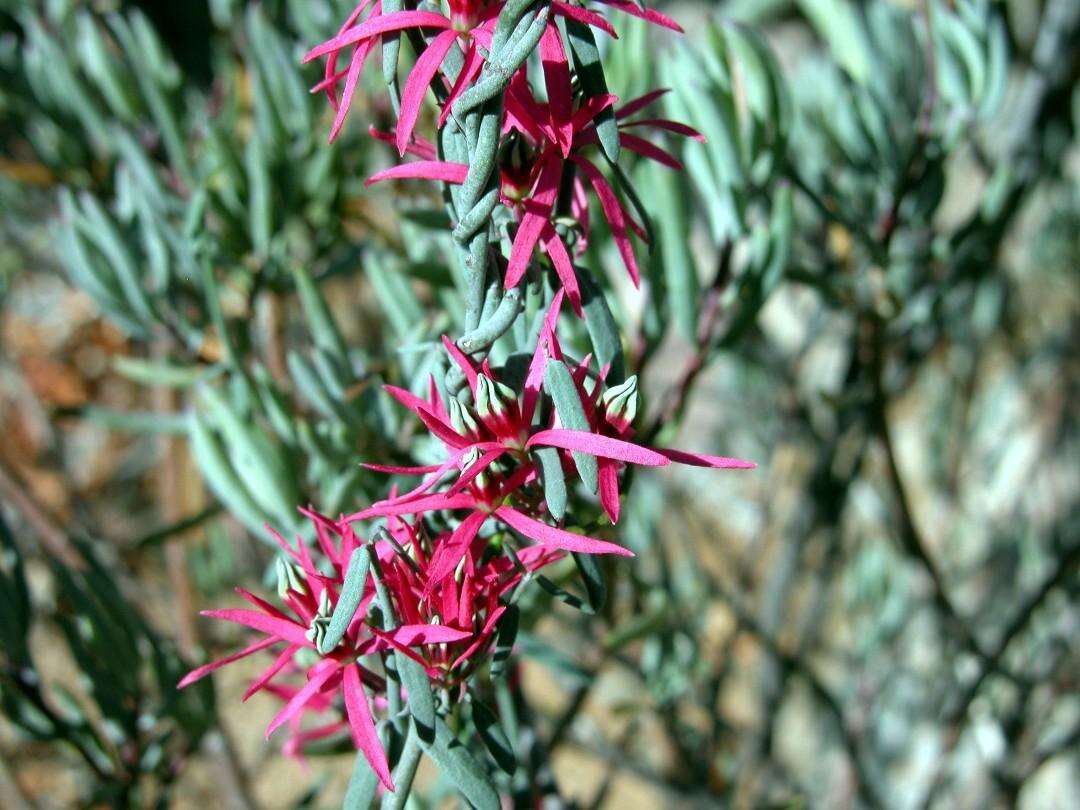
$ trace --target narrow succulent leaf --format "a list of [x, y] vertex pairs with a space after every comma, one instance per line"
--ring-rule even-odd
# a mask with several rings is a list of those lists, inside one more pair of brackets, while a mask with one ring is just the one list
[[91, 422], [111, 430], [141, 434], [166, 434], [177, 435], [184, 434], [188, 428], [187, 419], [184, 414], [153, 411], [120, 411], [91, 404], [78, 410], [79, 416]]
[[[393, 657], [396, 671], [407, 694], [408, 707], [417, 731], [423, 741], [428, 742], [434, 740], [435, 734], [436, 712], [433, 694], [427, 674], [419, 663], [399, 650], [395, 650]], [[377, 597], [382, 613], [384, 630], [391, 631], [397, 627], [397, 619], [376, 557], [372, 555], [371, 573], [375, 584]]]
[[160, 361], [133, 357], [119, 356], [112, 359], [112, 367], [119, 375], [142, 385], [154, 385], [181, 388], [189, 387], [217, 372], [213, 366], [181, 365], [168, 360]]
[[440, 773], [452, 783], [455, 787], [476, 810], [500, 810], [501, 804], [499, 794], [485, 771], [464, 745], [455, 736], [443, 720], [439, 717], [435, 724], [435, 738], [425, 745], [425, 749], [438, 768]]
[[609, 371], [607, 379], [610, 384], [619, 384], [625, 379], [625, 363], [621, 335], [604, 293], [589, 271], [583, 268], [577, 268], [578, 280], [581, 289], [585, 323], [593, 349], [593, 353], [601, 367], [608, 367]]
[[342, 810], [369, 810], [376, 797], [380, 780], [362, 751], [357, 751], [354, 760], [354, 764], [343, 802]]
[[292, 270], [293, 279], [305, 318], [317, 347], [333, 355], [341, 364], [348, 365], [348, 353], [347, 348], [327, 303], [306, 269], [296, 264]]
[[191, 444], [192, 454], [202, 476], [213, 492], [229, 509], [256, 537], [265, 538], [264, 526], [269, 518], [256, 503], [231, 465], [220, 441], [202, 417], [193, 411], [188, 414], [188, 433]]
[[[590, 427], [582, 405], [578, 389], [569, 370], [561, 360], [549, 359], [544, 374], [544, 383], [545, 389], [552, 400], [561, 422], [567, 429], [588, 432]], [[596, 459], [588, 453], [576, 450], [572, 454], [581, 479], [590, 492], [596, 492], [598, 487], [598, 471]]]
[[603, 607], [607, 598], [607, 589], [605, 579], [598, 560], [594, 556], [577, 553], [571, 553], [584, 583], [590, 606], [594, 613], [598, 613]]
[[220, 391], [204, 385], [199, 392], [199, 398], [207, 413], [215, 422], [221, 433], [232, 467], [245, 483], [252, 499], [268, 514], [275, 516], [282, 526], [290, 526], [295, 522], [292, 507], [299, 499], [295, 481], [283, 452], [258, 425], [242, 418], [228, 399]]
[[362, 599], [370, 565], [370, 554], [366, 544], [354, 550], [348, 565], [338, 599], [327, 630], [320, 643], [320, 652], [325, 654], [334, 649], [341, 640], [353, 618]]
[[509, 739], [498, 718], [491, 709], [473, 695], [470, 705], [472, 710], [472, 719], [482, 742], [500, 768], [506, 773], [512, 775], [517, 769], [517, 759]]
[[854, 79], [861, 82], [866, 79], [871, 69], [871, 64], [865, 32], [860, 23], [860, 16], [851, 0], [798, 0], [798, 5], [813, 25], [819, 34], [829, 45], [832, 53]]
[[550, 447], [538, 447], [533, 451], [540, 463], [541, 476], [544, 488], [545, 503], [550, 514], [557, 521], [561, 521], [565, 515], [568, 501], [568, 491], [561, 459], [557, 449]]
[[691, 343], [695, 342], [699, 291], [697, 271], [689, 246], [690, 225], [686, 202], [686, 187], [682, 178], [652, 165], [649, 169], [650, 184], [656, 197], [655, 205], [660, 243], [659, 259], [663, 267], [664, 299], [670, 317], [685, 339]]
[[501, 678], [506, 672], [512, 659], [513, 650], [517, 637], [519, 625], [520, 611], [516, 604], [510, 604], [500, 620], [497, 632], [491, 666], [491, 678], [496, 679]]

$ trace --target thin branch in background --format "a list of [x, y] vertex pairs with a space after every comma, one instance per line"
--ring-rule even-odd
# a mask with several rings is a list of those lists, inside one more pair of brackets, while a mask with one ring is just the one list
[[888, 417], [888, 400], [885, 388], [881, 325], [875, 322], [870, 326], [873, 344], [871, 370], [874, 392], [870, 407], [870, 419], [885, 453], [889, 481], [899, 513], [900, 521], [898, 535], [905, 552], [919, 562], [930, 578], [933, 603], [957, 633], [965, 649], [981, 660], [986, 660], [986, 656], [965, 619], [961, 616], [948, 592], [942, 574], [928, 549], [928, 545], [917, 524], [899, 465]]
[[988, 652], [986, 660], [981, 664], [978, 673], [964, 690], [954, 707], [949, 711], [944, 720], [947, 730], [939, 760], [940, 764], [931, 782], [923, 804], [923, 808], [931, 808], [946, 784], [946, 766], [964, 731], [968, 712], [989, 675], [996, 671], [1001, 660], [1015, 639], [1026, 629], [1048, 597], [1059, 588], [1067, 584], [1075, 575], [1080, 564], [1080, 543], [1075, 543], [1058, 561], [1053, 571], [1016, 611], [1011, 621], [992, 650]]
[[39, 538], [43, 549], [47, 555], [76, 570], [84, 568], [84, 562], [58, 521], [34, 498], [29, 489], [4, 459], [0, 456], [0, 494], [23, 518]]
[[[721, 305], [722, 296], [731, 276], [731, 263], [734, 246], [730, 241], [722, 246], [716, 272], [712, 282], [706, 291], [704, 303], [699, 314], [696, 332], [696, 344], [675, 383], [664, 392], [656, 415], [651, 424], [642, 432], [644, 444], [651, 444], [664, 426], [679, 418], [684, 411], [695, 382], [713, 356], [717, 339], [717, 329], [724, 311]], [[648, 358], [642, 358], [641, 362], [647, 362]]]
[[776, 638], [767, 633], [750, 611], [745, 608], [740, 599], [713, 578], [712, 585], [715, 591], [732, 610], [741, 628], [755, 637], [767, 651], [779, 660], [784, 667], [806, 682], [814, 695], [833, 718], [842, 743], [856, 774], [857, 792], [864, 803], [870, 808], [883, 808], [887, 806], [864, 759], [862, 744], [849, 725], [843, 705], [820, 679], [810, 664], [800, 654], [787, 652]]

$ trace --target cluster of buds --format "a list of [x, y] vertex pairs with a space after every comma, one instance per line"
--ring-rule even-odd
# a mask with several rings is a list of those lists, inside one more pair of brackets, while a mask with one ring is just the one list
[[[350, 107], [365, 62], [378, 45], [395, 72], [399, 36], [405, 32], [419, 53], [399, 99], [391, 77], [391, 94], [399, 112], [394, 133], [371, 132], [414, 159], [378, 173], [367, 182], [421, 178], [468, 189], [472, 232], [481, 234], [480, 286], [496, 271], [505, 290], [518, 287], [544, 254], [557, 281], [522, 383], [492, 364], [470, 341], [442, 340], [463, 391], [430, 380], [426, 397], [389, 385], [386, 392], [415, 415], [446, 452], [442, 463], [418, 467], [366, 464], [372, 470], [421, 480], [405, 492], [392, 487], [387, 497], [336, 521], [306, 510], [315, 527], [319, 559], [300, 541], [294, 546], [279, 538], [285, 556], [279, 566], [281, 608], [241, 590], [254, 609], [209, 611], [207, 615], [247, 626], [265, 636], [244, 650], [191, 672], [184, 685], [240, 658], [273, 649], [275, 658], [246, 693], [269, 690], [286, 702], [267, 730], [291, 728], [287, 749], [297, 754], [307, 741], [348, 731], [387, 789], [394, 789], [378, 723], [396, 722], [403, 691], [387, 657], [415, 662], [448, 700], [456, 700], [468, 679], [489, 661], [494, 637], [516, 588], [567, 554], [634, 556], [610, 536], [619, 518], [623, 469], [630, 465], [661, 467], [673, 462], [712, 468], [749, 468], [752, 462], [635, 444], [632, 433], [639, 397], [636, 376], [608, 385], [609, 368], [568, 358], [556, 332], [564, 299], [579, 318], [584, 310], [572, 253], [580, 259], [590, 236], [589, 207], [594, 195], [630, 277], [638, 285], [640, 275], [631, 239], [647, 233], [596, 163], [595, 149], [612, 161], [612, 137], [626, 150], [676, 170], [682, 167], [675, 156], [635, 133], [645, 130], [702, 139], [691, 127], [661, 118], [640, 117], [665, 91], [655, 91], [622, 104], [607, 91], [586, 93], [584, 76], [573, 76], [559, 23], [617, 36], [609, 21], [585, 3], [556, 0], [449, 0], [449, 13], [404, 7], [400, 0], [362, 0], [332, 39], [309, 51], [304, 61], [326, 56], [324, 77], [313, 90], [325, 92], [337, 114], [329, 138], [335, 139]], [[470, 145], [471, 163], [448, 160], [440, 139], [426, 140], [414, 135], [423, 100], [431, 88], [441, 104], [436, 127], [455, 126]], [[501, 203], [510, 221], [510, 255], [487, 264], [489, 214]], [[470, 96], [499, 100], [488, 133], [496, 138], [486, 160], [474, 156], [480, 134]], [[584, 533], [567, 529], [574, 479], [599, 507]], [[673, 21], [630, 0], [593, 0], [598, 7], [610, 7], [677, 31]], [[536, 97], [526, 57], [538, 49], [544, 93]], [[331, 719], [311, 728], [300, 719], [311, 713]], [[489, 209], [476, 202], [486, 182]]]

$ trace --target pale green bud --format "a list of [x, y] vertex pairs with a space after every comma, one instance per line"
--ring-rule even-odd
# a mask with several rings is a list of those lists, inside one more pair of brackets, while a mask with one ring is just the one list
[[621, 384], [608, 389], [602, 394], [601, 401], [606, 421], [621, 431], [631, 425], [636, 417], [639, 397], [637, 376], [633, 375]]

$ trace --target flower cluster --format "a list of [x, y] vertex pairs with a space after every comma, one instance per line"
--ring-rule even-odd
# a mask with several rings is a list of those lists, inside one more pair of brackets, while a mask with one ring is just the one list
[[[396, 40], [404, 32], [418, 53], [401, 95], [395, 132], [371, 134], [415, 158], [378, 173], [367, 180], [426, 179], [466, 188], [486, 170], [491, 206], [501, 203], [511, 222], [510, 254], [482, 267], [477, 282], [496, 271], [505, 289], [519, 287], [541, 250], [558, 280], [523, 378], [493, 364], [471, 341], [442, 340], [463, 391], [430, 380], [426, 397], [389, 385], [386, 392], [415, 415], [446, 453], [441, 463], [417, 467], [369, 463], [368, 469], [421, 480], [405, 492], [391, 486], [387, 497], [336, 521], [306, 510], [314, 525], [319, 553], [278, 538], [285, 556], [279, 566], [281, 608], [240, 590], [255, 609], [212, 610], [207, 615], [248, 626], [265, 637], [238, 653], [193, 671], [185, 685], [234, 660], [273, 649], [275, 659], [246, 692], [270, 691], [286, 702], [266, 731], [289, 726], [288, 750], [297, 754], [309, 740], [349, 731], [385, 787], [395, 789], [375, 718], [384, 712], [391, 723], [402, 696], [385, 658], [391, 654], [416, 661], [450, 702], [487, 659], [512, 592], [535, 572], [562, 559], [566, 553], [633, 556], [624, 546], [604, 537], [619, 520], [622, 472], [628, 465], [660, 467], [673, 462], [711, 468], [749, 468], [751, 462], [646, 446], [632, 440], [639, 397], [636, 376], [608, 385], [609, 367], [595, 368], [590, 356], [575, 361], [562, 349], [557, 330], [564, 299], [579, 317], [584, 309], [572, 252], [580, 259], [590, 238], [589, 208], [594, 195], [630, 277], [638, 285], [640, 276], [631, 238], [646, 233], [591, 154], [614, 135], [625, 150], [673, 169], [682, 168], [678, 158], [636, 133], [649, 131], [699, 139], [703, 136], [683, 124], [642, 114], [664, 94], [661, 89], [624, 103], [608, 92], [585, 93], [582, 77], [573, 76], [557, 18], [616, 37], [610, 22], [584, 2], [449, 0], [449, 14], [403, 7], [393, 0], [362, 0], [333, 38], [310, 51], [304, 61], [326, 56], [324, 77], [313, 90], [325, 92], [337, 114], [329, 138], [335, 139], [349, 110], [363, 67], [376, 46], [396, 61]], [[414, 135], [423, 99], [432, 88], [441, 106], [437, 127], [448, 127], [469, 95], [483, 86], [493, 87], [500, 102], [488, 132], [498, 140], [487, 169], [478, 170], [476, 117], [454, 124], [469, 148], [471, 164], [445, 159], [442, 146]], [[629, 0], [593, 1], [677, 31], [671, 19]], [[544, 93], [535, 93], [526, 57], [534, 47], [539, 53]], [[511, 40], [527, 46], [510, 64], [487, 70]], [[584, 533], [566, 528], [571, 502], [597, 516], [590, 522], [575, 513], [572, 526], [590, 526]], [[471, 213], [482, 236], [481, 257], [489, 248], [488, 219]], [[331, 715], [331, 722], [309, 727], [300, 722], [304, 714]], [[358, 554], [368, 561], [359, 575], [352, 568]]]
[[[335, 521], [310, 510], [301, 510], [312, 520], [319, 543], [314, 553], [299, 538], [294, 546], [273, 531], [284, 553], [277, 566], [279, 607], [241, 588], [237, 593], [255, 609], [209, 610], [202, 615], [243, 625], [264, 636], [238, 652], [193, 670], [178, 684], [183, 688], [221, 667], [260, 652], [273, 653], [273, 661], [248, 685], [243, 700], [265, 690], [285, 702], [265, 731], [267, 736], [283, 725], [290, 730], [283, 751], [299, 757], [305, 744], [350, 730], [354, 742], [388, 789], [394, 789], [384, 751], [378, 737], [368, 692], [373, 693], [376, 713], [389, 706], [384, 666], [373, 667], [382, 655], [397, 649], [422, 665], [432, 682], [448, 690], [460, 684], [483, 659], [505, 607], [499, 600], [527, 574], [560, 558], [560, 552], [541, 547], [525, 549], [514, 560], [478, 547], [460, 561], [454, 576], [437, 575], [434, 555], [452, 542], [449, 531], [432, 537], [421, 522], [390, 519], [382, 538], [369, 543], [393, 612], [403, 622], [389, 631], [369, 618], [376, 591], [374, 577], [365, 577], [358, 604], [339, 641], [326, 645], [329, 624], [342, 596], [348, 562], [362, 546], [348, 520]], [[313, 727], [303, 723], [305, 716], [320, 718]]]
[[[539, 451], [553, 449], [559, 469], [588, 477], [583, 459], [594, 459], [598, 469], [592, 487], [613, 524], [619, 516], [619, 470], [625, 465], [664, 466], [674, 462], [713, 468], [751, 468], [751, 462], [639, 445], [629, 441], [638, 398], [636, 378], [605, 388], [606, 368], [593, 373], [586, 358], [569, 373], [587, 429], [566, 429], [552, 408], [542, 408], [544, 374], [550, 363], [566, 363], [555, 329], [563, 295], [559, 292], [546, 318], [519, 397], [484, 362], [478, 367], [446, 339], [446, 348], [463, 373], [474, 398], [471, 406], [451, 397], [444, 402], [432, 378], [427, 400], [390, 385], [386, 390], [418, 418], [447, 451], [444, 463], [416, 468], [366, 463], [367, 468], [391, 474], [424, 476], [417, 486], [336, 521], [309, 510], [303, 510], [313, 522], [322, 564], [318, 564], [302, 540], [294, 546], [275, 534], [286, 557], [278, 566], [279, 592], [285, 611], [240, 588], [237, 592], [256, 609], [212, 610], [203, 614], [243, 625], [264, 634], [264, 638], [232, 655], [194, 670], [181, 683], [182, 687], [225, 665], [273, 647], [282, 647], [268, 668], [252, 682], [243, 699], [265, 689], [287, 701], [266, 731], [290, 724], [286, 752], [298, 753], [304, 743], [350, 728], [354, 741], [388, 788], [392, 788], [385, 754], [379, 742], [364, 685], [376, 694], [375, 708], [387, 706], [386, 679], [361, 661], [397, 649], [421, 663], [434, 683], [449, 690], [458, 686], [484, 661], [505, 605], [501, 600], [527, 574], [557, 561], [566, 553], [633, 555], [615, 543], [571, 532], [549, 522], [551, 514], [562, 510], [546, 501]], [[387, 631], [367, 618], [376, 587], [370, 579], [340, 641], [327, 651], [321, 641], [340, 598], [349, 560], [361, 544], [353, 525], [378, 519], [386, 524], [371, 545], [399, 627]], [[303, 729], [302, 715], [334, 712], [339, 691], [346, 719]]]

